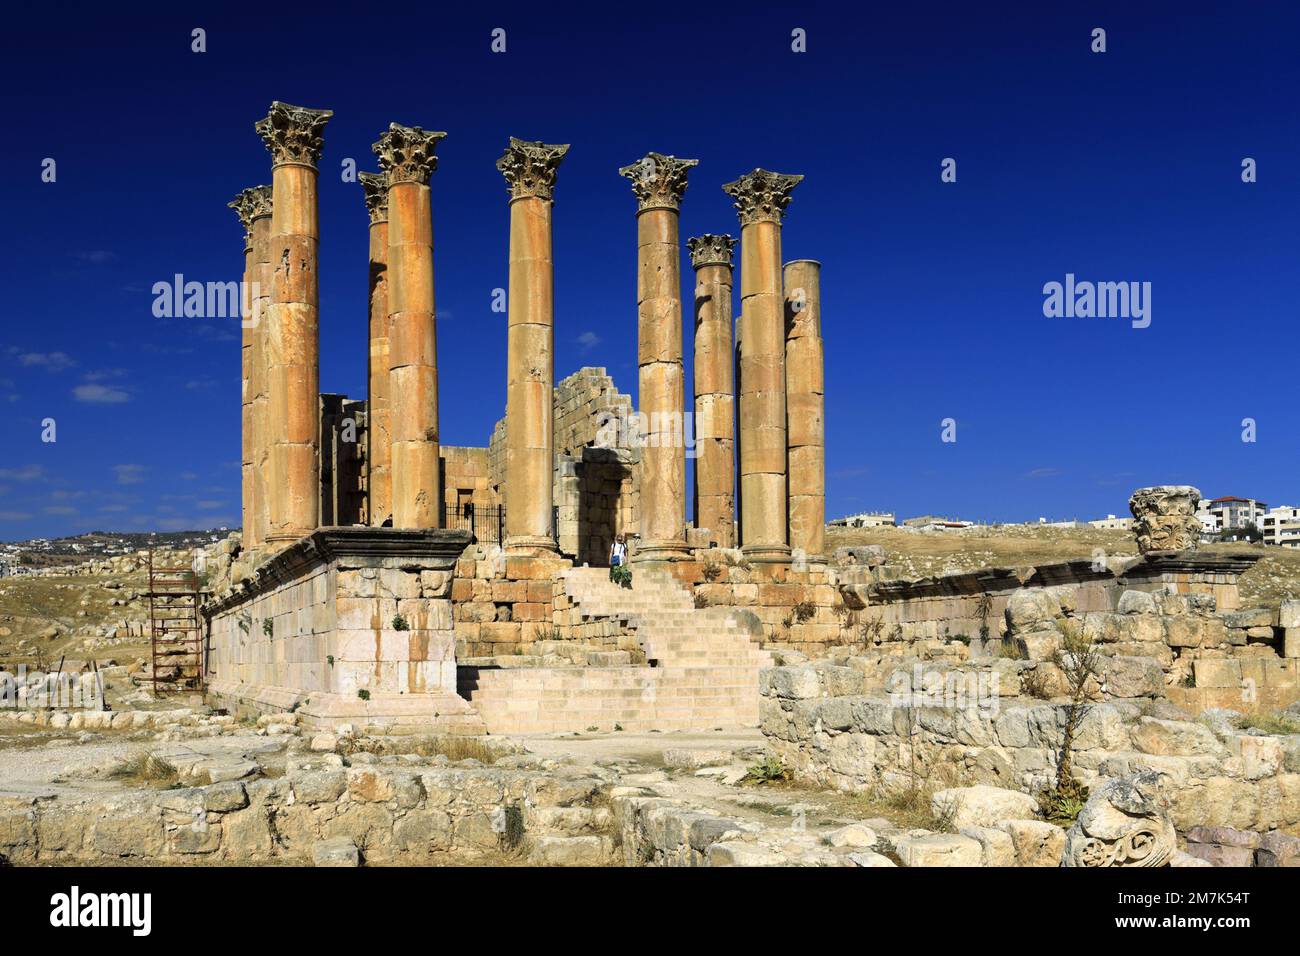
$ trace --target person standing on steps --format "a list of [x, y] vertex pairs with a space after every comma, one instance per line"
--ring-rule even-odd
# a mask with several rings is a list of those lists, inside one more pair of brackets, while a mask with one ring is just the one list
[[627, 551], [624, 533], [618, 533], [611, 545], [609, 556], [610, 572], [610, 581], [617, 581], [618, 575], [616, 569], [626, 564]]

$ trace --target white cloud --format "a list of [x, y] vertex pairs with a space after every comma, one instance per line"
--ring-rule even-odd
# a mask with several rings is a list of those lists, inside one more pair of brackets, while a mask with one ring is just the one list
[[8, 352], [15, 357], [19, 364], [25, 367], [40, 367], [52, 372], [62, 371], [77, 365], [76, 361], [70, 356], [60, 351], [46, 353], [38, 352], [25, 352], [13, 346]]
[[32, 464], [16, 468], [0, 469], [0, 479], [18, 481], [32, 481], [40, 479], [44, 473], [41, 466]]
[[594, 331], [586, 331], [577, 336], [577, 341], [582, 352], [587, 352], [599, 345], [602, 340]]
[[73, 388], [73, 394], [76, 400], [87, 403], [98, 404], [116, 404], [130, 401], [130, 395], [123, 390], [94, 383], [86, 383]]
[[119, 484], [134, 484], [142, 482], [144, 479], [145, 466], [137, 464], [121, 464], [113, 466]]

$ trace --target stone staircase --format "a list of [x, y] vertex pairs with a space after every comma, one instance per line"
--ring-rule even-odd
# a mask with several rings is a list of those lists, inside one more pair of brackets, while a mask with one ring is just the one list
[[757, 726], [758, 719], [758, 671], [772, 664], [770, 655], [758, 646], [743, 615], [729, 608], [695, 608], [692, 594], [668, 574], [636, 569], [632, 589], [621, 588], [609, 581], [606, 568], [574, 568], [561, 573], [576, 621], [614, 621], [634, 634], [647, 659], [647, 665], [510, 668], [460, 667], [458, 691], [474, 705], [492, 733], [580, 732], [594, 728], [602, 731], [703, 730]]

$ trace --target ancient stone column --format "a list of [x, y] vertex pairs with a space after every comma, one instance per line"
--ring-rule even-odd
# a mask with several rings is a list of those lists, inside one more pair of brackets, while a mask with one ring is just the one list
[[390, 402], [389, 296], [388, 283], [388, 202], [389, 180], [387, 174], [358, 173], [370, 219], [369, 234], [369, 335], [367, 459], [367, 486], [369, 523], [373, 526], [381, 526], [392, 518]]
[[557, 551], [553, 517], [553, 454], [552, 393], [554, 374], [554, 318], [552, 236], [552, 200], [557, 168], [570, 146], [523, 141], [512, 137], [506, 150], [496, 165], [506, 179], [511, 195], [510, 210], [506, 441], [506, 550], [522, 554]]
[[824, 386], [824, 351], [821, 333], [820, 293], [820, 263], [812, 260], [794, 260], [784, 267], [786, 395], [787, 413], [788, 521], [791, 548], [811, 561], [824, 562], [825, 498]]
[[267, 338], [268, 416], [270, 459], [268, 543], [279, 548], [317, 529], [320, 509], [318, 254], [317, 164], [323, 145], [323, 129], [333, 111], [308, 109], [274, 101], [268, 116], [255, 125], [273, 158], [273, 205], [270, 230], [272, 276]]
[[634, 164], [619, 169], [619, 174], [631, 180], [637, 201], [639, 413], [642, 432], [640, 537], [635, 556], [638, 561], [683, 559], [690, 556], [685, 539], [685, 506], [686, 494], [683, 414], [685, 410], [680, 275], [679, 210], [689, 170], [699, 162], [652, 152]]
[[245, 229], [245, 261], [241, 348], [242, 389], [241, 430], [242, 547], [246, 550], [258, 549], [264, 541], [267, 529], [266, 396], [265, 339], [267, 325], [267, 307], [270, 295], [269, 248], [272, 186], [258, 186], [243, 190], [229, 206], [236, 211]]
[[442, 524], [443, 504], [440, 480], [438, 394], [432, 224], [429, 181], [437, 163], [433, 150], [446, 134], [393, 124], [373, 146], [381, 167], [389, 174], [388, 217], [389, 372], [392, 521], [395, 528], [437, 528]]
[[788, 563], [790, 555], [787, 531], [787, 451], [784, 311], [782, 297], [781, 219], [793, 189], [804, 177], [757, 169], [722, 188], [734, 199], [741, 226], [741, 320], [737, 334], [740, 344], [740, 464], [742, 553], [754, 562]]
[[694, 335], [695, 435], [697, 454], [695, 461], [695, 525], [710, 530], [709, 540], [724, 548], [734, 547], [735, 498], [734, 363], [732, 324], [732, 251], [736, 240], [728, 235], [705, 235], [687, 239], [695, 272], [695, 331]]

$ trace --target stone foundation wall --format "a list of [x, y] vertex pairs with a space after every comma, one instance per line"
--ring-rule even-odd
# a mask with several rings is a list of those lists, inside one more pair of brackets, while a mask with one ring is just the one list
[[321, 865], [352, 863], [422, 865], [502, 858], [507, 854], [534, 863], [596, 865], [612, 861], [612, 843], [606, 835], [611, 813], [600, 804], [601, 781], [570, 775], [489, 768], [471, 769], [371, 765], [324, 767], [291, 768], [285, 778], [236, 781], [159, 792], [136, 791], [105, 795], [79, 804], [32, 798], [0, 798], [0, 863], [19, 865], [221, 865], [244, 864]]
[[464, 532], [351, 528], [321, 531], [301, 540], [262, 565], [250, 581], [204, 606], [210, 635], [206, 666], [209, 698], [231, 710], [260, 712], [295, 709], [319, 724], [351, 718], [364, 724], [438, 726], [448, 731], [471, 732], [480, 729], [469, 708], [456, 694], [455, 636], [450, 599], [455, 561], [469, 541]]
[[[761, 727], [770, 749], [804, 782], [851, 791], [925, 784], [948, 786], [986, 784], [1033, 793], [1053, 779], [1065, 720], [1066, 705], [1023, 697], [1021, 684], [1031, 663], [1007, 662], [985, 665], [983, 684], [977, 670], [958, 670], [965, 683], [959, 686], [944, 671], [932, 687], [927, 676], [922, 693], [896, 686], [890, 694], [868, 691], [878, 662], [849, 660], [846, 667], [824, 663], [772, 668], [762, 674]], [[1180, 831], [1195, 826], [1226, 826], [1265, 830], [1300, 825], [1300, 736], [1270, 736], [1233, 730], [1230, 725], [1162, 718], [1158, 699], [1102, 701], [1091, 705], [1078, 728], [1073, 759], [1076, 776], [1088, 786], [1150, 768], [1169, 774], [1174, 799], [1173, 818]], [[965, 699], [953, 695], [953, 688], [965, 687]], [[992, 674], [1001, 676], [993, 688]]]
[[474, 547], [457, 561], [450, 592], [457, 657], [462, 659], [525, 654], [538, 643], [560, 639], [555, 618], [555, 595], [564, 589], [556, 575], [572, 563], [563, 558], [508, 556], [495, 549]]

